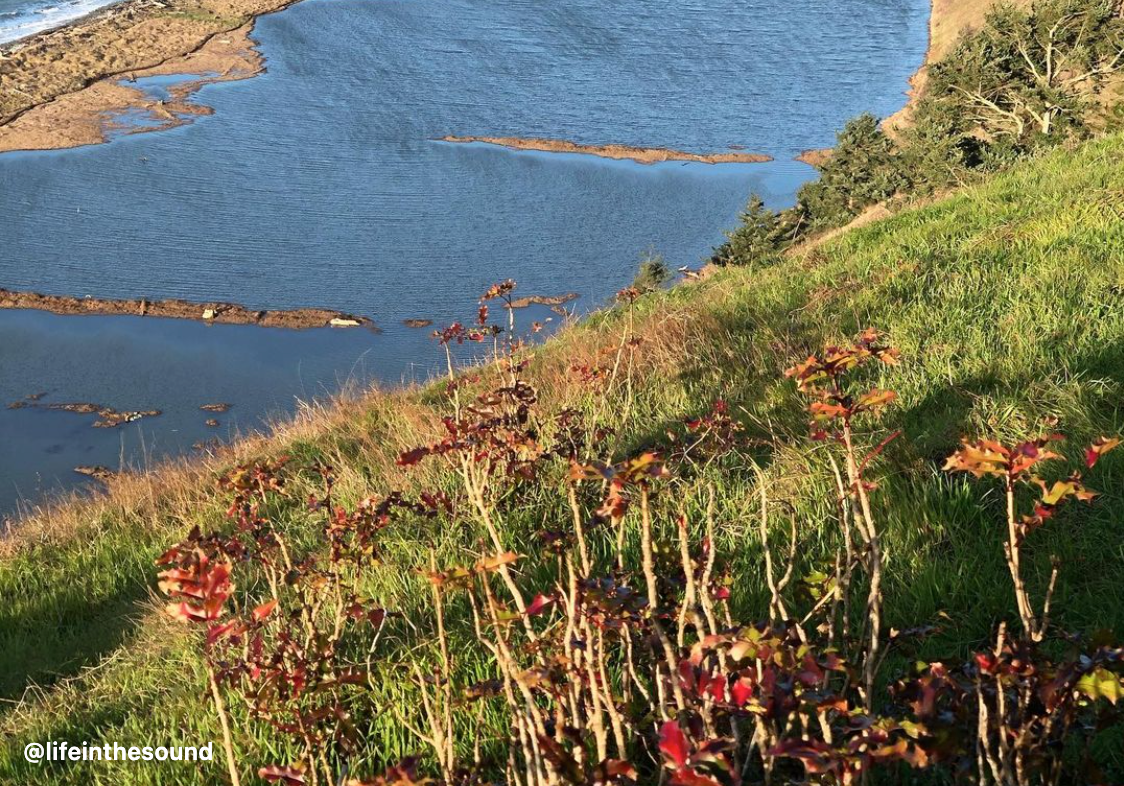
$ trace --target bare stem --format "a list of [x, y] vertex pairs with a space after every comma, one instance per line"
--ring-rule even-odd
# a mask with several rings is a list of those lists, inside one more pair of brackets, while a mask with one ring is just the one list
[[232, 786], [240, 786], [240, 780], [234, 752], [232, 736], [227, 713], [220, 691], [216, 675], [212, 666], [208, 663], [207, 670], [212, 699], [219, 718], [223, 739], [223, 745], [229, 774]]

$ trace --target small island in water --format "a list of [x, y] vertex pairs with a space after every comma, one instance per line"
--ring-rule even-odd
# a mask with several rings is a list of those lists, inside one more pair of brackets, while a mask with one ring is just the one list
[[620, 144], [591, 145], [556, 139], [483, 136], [460, 136], [446, 135], [438, 141], [453, 143], [478, 143], [500, 146], [519, 150], [592, 155], [608, 159], [629, 160], [643, 164], [652, 164], [675, 161], [714, 164], [739, 163], [766, 163], [774, 160], [770, 156], [756, 153], [730, 152], [703, 154], [658, 147], [649, 148]]

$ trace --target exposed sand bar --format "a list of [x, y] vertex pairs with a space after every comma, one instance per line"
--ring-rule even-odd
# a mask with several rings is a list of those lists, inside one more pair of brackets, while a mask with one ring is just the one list
[[535, 138], [473, 136], [444, 136], [439, 141], [454, 143], [481, 143], [521, 150], [528, 150], [557, 153], [571, 153], [591, 155], [618, 160], [632, 160], [645, 165], [671, 161], [694, 162], [711, 164], [732, 163], [764, 163], [774, 160], [769, 156], [755, 153], [727, 152], [711, 154], [692, 153], [665, 148], [644, 148], [618, 144], [598, 145], [585, 145], [563, 140]]
[[553, 306], [561, 306], [581, 297], [578, 293], [571, 292], [560, 295], [531, 295], [513, 299], [510, 307], [518, 309], [526, 308], [532, 305]]
[[811, 149], [803, 151], [795, 157], [795, 160], [818, 168], [826, 164], [830, 159], [834, 151], [831, 147], [823, 149]]
[[[0, 151], [62, 148], [103, 142], [117, 114], [133, 109], [149, 110], [155, 122], [143, 130], [156, 130], [188, 122], [193, 115], [210, 113], [208, 109], [186, 101], [204, 83], [248, 78], [262, 71], [262, 60], [249, 37], [254, 17], [287, 7], [297, 0], [124, 0], [64, 27], [0, 47]], [[198, 75], [201, 79], [187, 80], [169, 102], [159, 102], [129, 84], [130, 79], [172, 74]]]
[[105, 299], [89, 297], [81, 298], [12, 291], [0, 287], [0, 309], [35, 309], [63, 315], [130, 315], [182, 319], [229, 324], [250, 324], [268, 327], [299, 329], [327, 327], [374, 327], [370, 319], [327, 309], [305, 308], [286, 310], [252, 310], [240, 305], [220, 302], [199, 303], [176, 299], [156, 300]]

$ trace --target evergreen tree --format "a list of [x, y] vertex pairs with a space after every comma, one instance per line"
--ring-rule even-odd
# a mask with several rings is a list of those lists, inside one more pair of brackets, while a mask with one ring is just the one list
[[767, 264], [775, 259], [781, 247], [780, 229], [778, 215], [766, 207], [763, 200], [757, 194], [753, 194], [739, 216], [739, 225], [732, 231], [726, 233], [727, 240], [716, 250], [712, 258], [714, 264], [739, 266]]
[[837, 226], [845, 223], [871, 205], [890, 198], [907, 184], [907, 178], [897, 159], [896, 145], [880, 130], [878, 119], [868, 113], [849, 121], [837, 137], [837, 144], [831, 156], [820, 168], [821, 175], [819, 179], [802, 187], [797, 197], [812, 227]]

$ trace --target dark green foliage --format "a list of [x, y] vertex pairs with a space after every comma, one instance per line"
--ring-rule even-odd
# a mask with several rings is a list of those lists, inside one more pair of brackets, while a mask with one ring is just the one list
[[765, 257], [806, 232], [843, 226], [871, 205], [900, 197], [924, 195], [965, 182], [978, 175], [1003, 169], [1035, 151], [1087, 137], [1094, 129], [1124, 128], [1124, 107], [1120, 102], [1119, 82], [1109, 81], [1124, 68], [1124, 9], [1119, 0], [1041, 0], [1029, 11], [1003, 5], [991, 13], [980, 30], [964, 37], [951, 57], [932, 66], [925, 95], [913, 106], [912, 126], [893, 139], [883, 132], [877, 119], [868, 113], [851, 120], [839, 135], [832, 157], [820, 167], [820, 179], [801, 188], [796, 208], [774, 215], [752, 199], [740, 225], [715, 253], [715, 264], [745, 264]]
[[1042, 0], [1029, 12], [1004, 6], [989, 15], [984, 29], [964, 39], [953, 55], [931, 68], [930, 102], [952, 106], [962, 124], [971, 128], [984, 138], [1020, 151], [1088, 132], [1092, 97], [1102, 90], [1108, 77], [1124, 63], [1124, 19], [1120, 18], [1117, 0]]
[[657, 253], [651, 252], [640, 262], [637, 274], [632, 283], [632, 287], [642, 293], [647, 293], [657, 290], [671, 279], [671, 272], [664, 258]]
[[768, 264], [775, 260], [784, 243], [782, 217], [766, 207], [763, 201], [757, 194], [753, 194], [739, 216], [740, 223], [734, 230], [726, 233], [727, 240], [716, 249], [711, 261], [715, 264], [723, 266], [732, 265], [736, 266], [761, 265]]
[[820, 167], [821, 175], [818, 180], [803, 187], [798, 197], [800, 207], [807, 215], [811, 225], [816, 227], [837, 226], [845, 223], [871, 205], [890, 198], [906, 184], [906, 179], [898, 163], [894, 143], [880, 130], [878, 119], [869, 114], [864, 114], [848, 122], [837, 138], [837, 144], [830, 159]]

